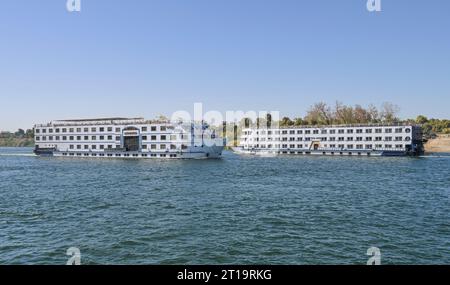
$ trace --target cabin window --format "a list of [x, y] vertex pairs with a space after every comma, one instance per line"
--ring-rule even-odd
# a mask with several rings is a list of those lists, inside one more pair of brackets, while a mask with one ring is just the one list
[[142, 145], [142, 149], [147, 149], [147, 145]]
[[167, 138], [167, 136], [165, 135], [161, 135], [161, 140], [166, 140]]
[[108, 132], [112, 132], [113, 127], [112, 129], [112, 127], [108, 127], [107, 130]]
[[84, 149], [87, 150], [88, 150], [89, 146], [88, 145], [84, 145]]
[[160, 129], [160, 131], [163, 131], [161, 132], [166, 131], [166, 126], [161, 126]]
[[96, 136], [93, 136], [91, 137], [94, 142], [96, 140]]
[[101, 127], [100, 130], [100, 132], [104, 132], [105, 131], [104, 127]]
[[166, 149], [166, 145], [165, 144], [161, 144], [160, 147], [160, 149]]
[[142, 140], [147, 140], [147, 136], [142, 136]]
[[84, 128], [84, 132], [89, 132], [89, 128]]
[[92, 145], [92, 149], [94, 150], [98, 148], [97, 147], [96, 145]]
[[100, 149], [103, 150], [104, 149], [104, 145], [100, 145]]
[[81, 138], [81, 136], [77, 136], [77, 140], [79, 141], [83, 140]]
[[115, 131], [116, 132], [118, 133], [122, 131], [121, 130], [120, 128], [116, 128]]
[[76, 130], [79, 134], [81, 132], [81, 128], [77, 128]]
[[77, 145], [77, 149], [81, 150], [79, 149], [81, 149], [81, 145]]
[[142, 132], [147, 132], [147, 127], [142, 127]]

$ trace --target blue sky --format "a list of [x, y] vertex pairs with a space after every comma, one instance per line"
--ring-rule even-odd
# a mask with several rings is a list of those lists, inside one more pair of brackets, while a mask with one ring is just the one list
[[0, 7], [0, 130], [12, 130], [55, 119], [113, 116], [141, 116], [152, 118], [159, 114], [171, 115], [176, 110], [193, 110], [193, 103], [202, 101], [205, 110], [279, 110], [283, 116], [302, 116], [311, 104], [320, 101], [333, 103], [338, 100], [348, 104], [379, 105], [386, 101], [399, 105], [404, 118], [423, 114], [433, 117], [450, 117], [450, 0], [382, 0], [382, 13], [368, 13], [365, 0], [141, 0], [82, 0], [82, 13], [67, 13], [65, 0], [2, 0]]

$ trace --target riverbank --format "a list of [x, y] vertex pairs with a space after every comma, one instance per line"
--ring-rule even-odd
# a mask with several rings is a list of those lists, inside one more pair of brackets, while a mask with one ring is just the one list
[[34, 140], [30, 138], [0, 138], [0, 147], [33, 147], [34, 145]]
[[430, 139], [425, 145], [425, 151], [428, 153], [442, 153], [440, 152], [450, 153], [450, 135], [438, 135], [438, 137], [434, 139]]

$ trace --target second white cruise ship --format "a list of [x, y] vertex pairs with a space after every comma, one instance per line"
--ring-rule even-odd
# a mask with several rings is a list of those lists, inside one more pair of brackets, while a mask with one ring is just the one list
[[95, 119], [60, 120], [35, 126], [35, 154], [39, 155], [63, 157], [130, 158], [172, 158], [187, 159], [220, 158], [225, 144], [224, 140], [218, 137], [214, 131], [209, 129], [207, 125], [203, 123], [192, 124], [172, 123], [168, 121], [148, 120], [141, 118], [101, 118]]
[[374, 124], [370, 125], [348, 125], [326, 126], [306, 126], [274, 128], [247, 128], [243, 129], [239, 147], [234, 148], [237, 153], [263, 155], [292, 154], [314, 155], [357, 156], [416, 156], [424, 153], [424, 149], [422, 139], [422, 131], [421, 127], [417, 125], [401, 124]]

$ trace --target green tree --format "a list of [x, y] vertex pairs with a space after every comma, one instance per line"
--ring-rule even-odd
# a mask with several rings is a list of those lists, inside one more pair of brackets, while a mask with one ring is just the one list
[[415, 120], [417, 124], [426, 124], [428, 122], [428, 118], [422, 115], [418, 115], [420, 116], [417, 116], [416, 120]]

